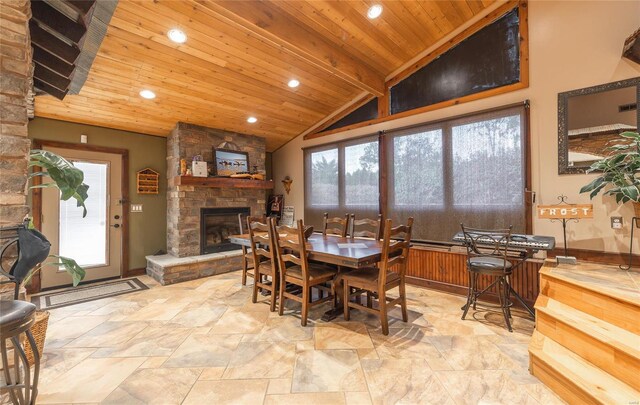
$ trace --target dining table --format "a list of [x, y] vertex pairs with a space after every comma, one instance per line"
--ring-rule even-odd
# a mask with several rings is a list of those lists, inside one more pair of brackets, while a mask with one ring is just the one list
[[[312, 233], [307, 240], [307, 244], [308, 260], [344, 267], [355, 269], [359, 269], [372, 266], [381, 260], [383, 245], [383, 241], [366, 238], [359, 238], [343, 237], [335, 235], [324, 235], [320, 233]], [[229, 242], [242, 246], [251, 247], [249, 233], [229, 236]], [[322, 320], [327, 321], [334, 319], [343, 311], [341, 307], [337, 307], [328, 311], [323, 315]]]

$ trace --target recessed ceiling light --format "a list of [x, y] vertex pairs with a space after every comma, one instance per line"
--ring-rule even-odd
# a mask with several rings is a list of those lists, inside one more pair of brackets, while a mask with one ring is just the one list
[[381, 14], [383, 10], [382, 6], [378, 4], [375, 4], [368, 9], [367, 14], [367, 15], [369, 19], [373, 19], [378, 18]]
[[295, 79], [291, 79], [288, 83], [288, 86], [291, 88], [295, 88], [299, 86], [300, 84], [300, 82], [299, 81]]
[[140, 96], [146, 99], [153, 99], [157, 96], [156, 95], [153, 91], [146, 89], [142, 90], [139, 93]]
[[252, 116], [251, 116], [247, 118], [247, 122], [249, 123], [253, 123], [257, 122], [257, 118]]
[[187, 38], [186, 34], [182, 31], [178, 29], [171, 29], [168, 33], [167, 35], [171, 41], [181, 44], [186, 42]]

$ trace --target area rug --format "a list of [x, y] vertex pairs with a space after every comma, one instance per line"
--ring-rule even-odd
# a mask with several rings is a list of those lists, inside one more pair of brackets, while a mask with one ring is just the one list
[[42, 310], [49, 309], [53, 309], [100, 299], [129, 293], [148, 289], [149, 287], [137, 278], [113, 281], [107, 283], [68, 288], [63, 291], [59, 291], [37, 295], [31, 297], [31, 302], [35, 304], [37, 308]]

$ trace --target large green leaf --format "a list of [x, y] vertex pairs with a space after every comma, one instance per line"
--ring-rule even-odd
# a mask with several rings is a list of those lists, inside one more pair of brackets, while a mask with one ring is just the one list
[[75, 260], [67, 257], [55, 255], [51, 255], [49, 256], [58, 259], [58, 263], [51, 263], [54, 265], [62, 267], [71, 275], [73, 282], [74, 287], [78, 285], [84, 278], [86, 274], [85, 270], [80, 266], [79, 266]]
[[635, 139], [636, 141], [640, 141], [640, 133], [637, 132], [627, 131], [622, 133], [621, 132], [620, 136], [627, 138]]
[[32, 186], [32, 188], [57, 187], [61, 193], [61, 200], [67, 201], [71, 198], [75, 199], [78, 207], [83, 207], [83, 218], [87, 213], [86, 207], [84, 203], [88, 197], [87, 192], [89, 186], [83, 183], [84, 177], [83, 172], [61, 156], [45, 150], [33, 149], [30, 154], [30, 158], [29, 167], [38, 166], [42, 168], [43, 172], [35, 172], [30, 177], [48, 175], [54, 182], [36, 186]]
[[27, 276], [23, 279], [22, 284], [25, 285], [29, 283], [34, 275], [36, 273], [41, 270], [42, 266], [47, 265], [51, 265], [59, 267], [62, 267], [71, 275], [73, 284], [74, 287], [78, 285], [84, 278], [86, 274], [85, 270], [80, 266], [78, 265], [76, 261], [70, 258], [65, 257], [56, 255], [50, 255], [48, 256], [59, 260], [56, 262], [50, 262], [42, 264], [35, 268], [30, 271]]
[[591, 191], [599, 187], [604, 181], [603, 177], [602, 176], [595, 179], [591, 182], [580, 189], [580, 193], [583, 193]]
[[621, 191], [623, 195], [632, 201], [638, 201], [639, 199], [640, 193], [636, 185], [630, 185], [625, 187], [621, 187]]

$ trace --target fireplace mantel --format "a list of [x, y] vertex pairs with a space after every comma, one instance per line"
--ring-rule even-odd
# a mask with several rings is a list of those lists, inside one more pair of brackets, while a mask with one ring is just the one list
[[206, 177], [184, 176], [175, 176], [169, 180], [169, 186], [191, 186], [217, 188], [238, 188], [261, 189], [274, 189], [274, 182], [271, 180], [263, 180], [241, 179], [221, 177]]

